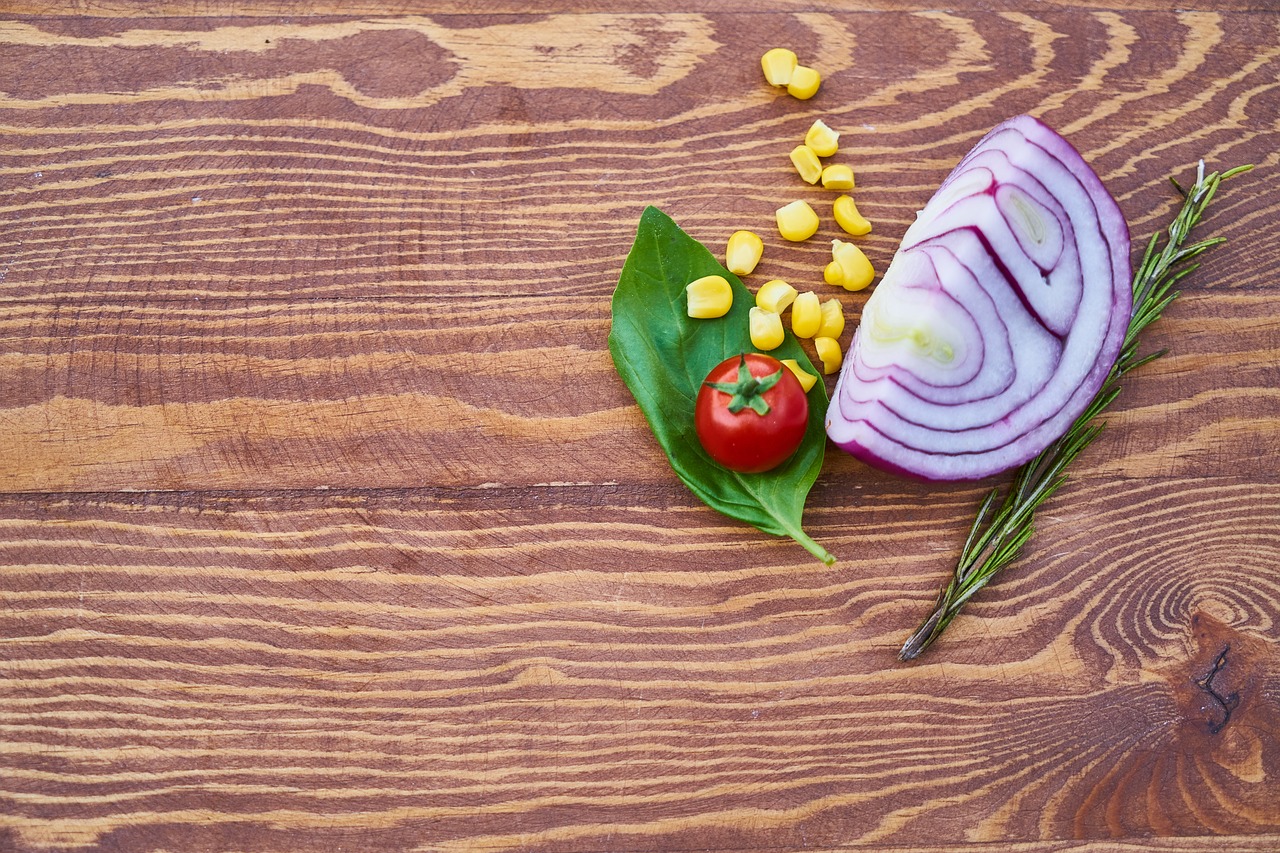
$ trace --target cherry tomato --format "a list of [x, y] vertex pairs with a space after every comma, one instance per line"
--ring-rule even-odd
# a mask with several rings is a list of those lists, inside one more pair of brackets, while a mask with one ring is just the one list
[[727, 359], [711, 370], [699, 391], [695, 408], [695, 428], [701, 444], [711, 457], [726, 468], [743, 473], [756, 473], [769, 470], [785, 462], [800, 445], [808, 426], [808, 402], [805, 392], [794, 374], [777, 360], [763, 354], [746, 354]]

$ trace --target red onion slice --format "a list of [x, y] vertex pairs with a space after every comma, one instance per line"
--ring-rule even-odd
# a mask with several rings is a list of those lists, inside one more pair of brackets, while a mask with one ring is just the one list
[[1027, 462], [1067, 430], [1104, 382], [1120, 350], [1132, 308], [1130, 244], [1125, 218], [1095, 173], [1067, 141], [1035, 118], [1020, 115], [994, 128], [962, 160], [911, 225], [883, 279], [866, 304], [828, 410], [827, 433], [839, 447], [883, 470], [931, 480], [977, 480]]

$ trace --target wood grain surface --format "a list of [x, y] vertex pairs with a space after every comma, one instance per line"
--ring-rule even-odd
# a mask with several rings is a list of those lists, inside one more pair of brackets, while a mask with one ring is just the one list
[[[17, 0], [0, 26], [0, 851], [786, 851], [1273, 851], [1280, 848], [1280, 326], [1279, 242], [1280, 11], [1270, 2], [1041, 2], [869, 3], [854, 11], [813, 3], [545, 3], [47, 2]], [[1227, 236], [1149, 337], [1171, 354], [1136, 373], [1066, 489], [1047, 507], [1026, 558], [979, 597], [921, 661], [902, 666], [894, 656], [946, 577], [985, 484], [921, 485], [876, 472], [832, 449], [808, 505], [806, 528], [840, 559], [834, 567], [703, 507], [673, 476], [608, 357], [609, 298], [643, 206], [656, 203], [716, 252], [738, 227], [766, 236], [762, 275], [819, 288], [830, 225], [805, 245], [786, 245], [771, 229], [773, 209], [794, 198], [830, 199], [794, 176], [786, 154], [816, 117], [837, 128], [874, 233], [859, 241], [880, 271], [912, 217], [959, 158], [993, 124], [1024, 111], [1043, 118], [1075, 143], [1115, 195], [1139, 244], [1167, 221], [1195, 164], [1259, 166], [1224, 186], [1200, 233]], [[757, 58], [769, 47], [790, 46], [825, 75], [819, 96], [800, 103], [763, 84]], [[855, 318], [867, 295], [829, 290]]]

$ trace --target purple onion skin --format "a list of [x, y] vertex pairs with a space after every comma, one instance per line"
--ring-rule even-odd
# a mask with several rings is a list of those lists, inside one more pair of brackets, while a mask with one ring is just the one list
[[1119, 354], [1132, 309], [1130, 243], [1127, 225], [1118, 205], [1074, 147], [1040, 120], [1020, 115], [995, 127], [962, 159], [912, 225], [867, 305], [834, 391], [827, 418], [827, 433], [836, 445], [872, 466], [899, 475], [930, 481], [980, 480], [1025, 463], [1066, 432], [1099, 390]]

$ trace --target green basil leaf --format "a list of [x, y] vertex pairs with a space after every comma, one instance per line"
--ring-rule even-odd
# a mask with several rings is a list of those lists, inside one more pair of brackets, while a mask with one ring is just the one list
[[[609, 347], [618, 372], [629, 387], [677, 475], [706, 504], [724, 514], [746, 522], [769, 534], [790, 536], [828, 566], [836, 559], [803, 531], [801, 524], [806, 498], [821, 468], [826, 444], [825, 417], [828, 400], [822, 380], [808, 392], [810, 415], [808, 430], [798, 450], [784, 465], [764, 473], [744, 474], [728, 470], [711, 459], [697, 438], [694, 421], [695, 403], [699, 388], [709, 371], [726, 358], [753, 351], [747, 319], [755, 298], [735, 275], [728, 272], [702, 244], [685, 234], [668, 215], [651, 206], [641, 216], [634, 244], [623, 267], [613, 298]], [[685, 291], [687, 283], [706, 275], [722, 275], [733, 287], [733, 307], [720, 319], [688, 318]], [[820, 376], [795, 338], [787, 331], [783, 345], [767, 354], [779, 359], [794, 358], [802, 367]]]

